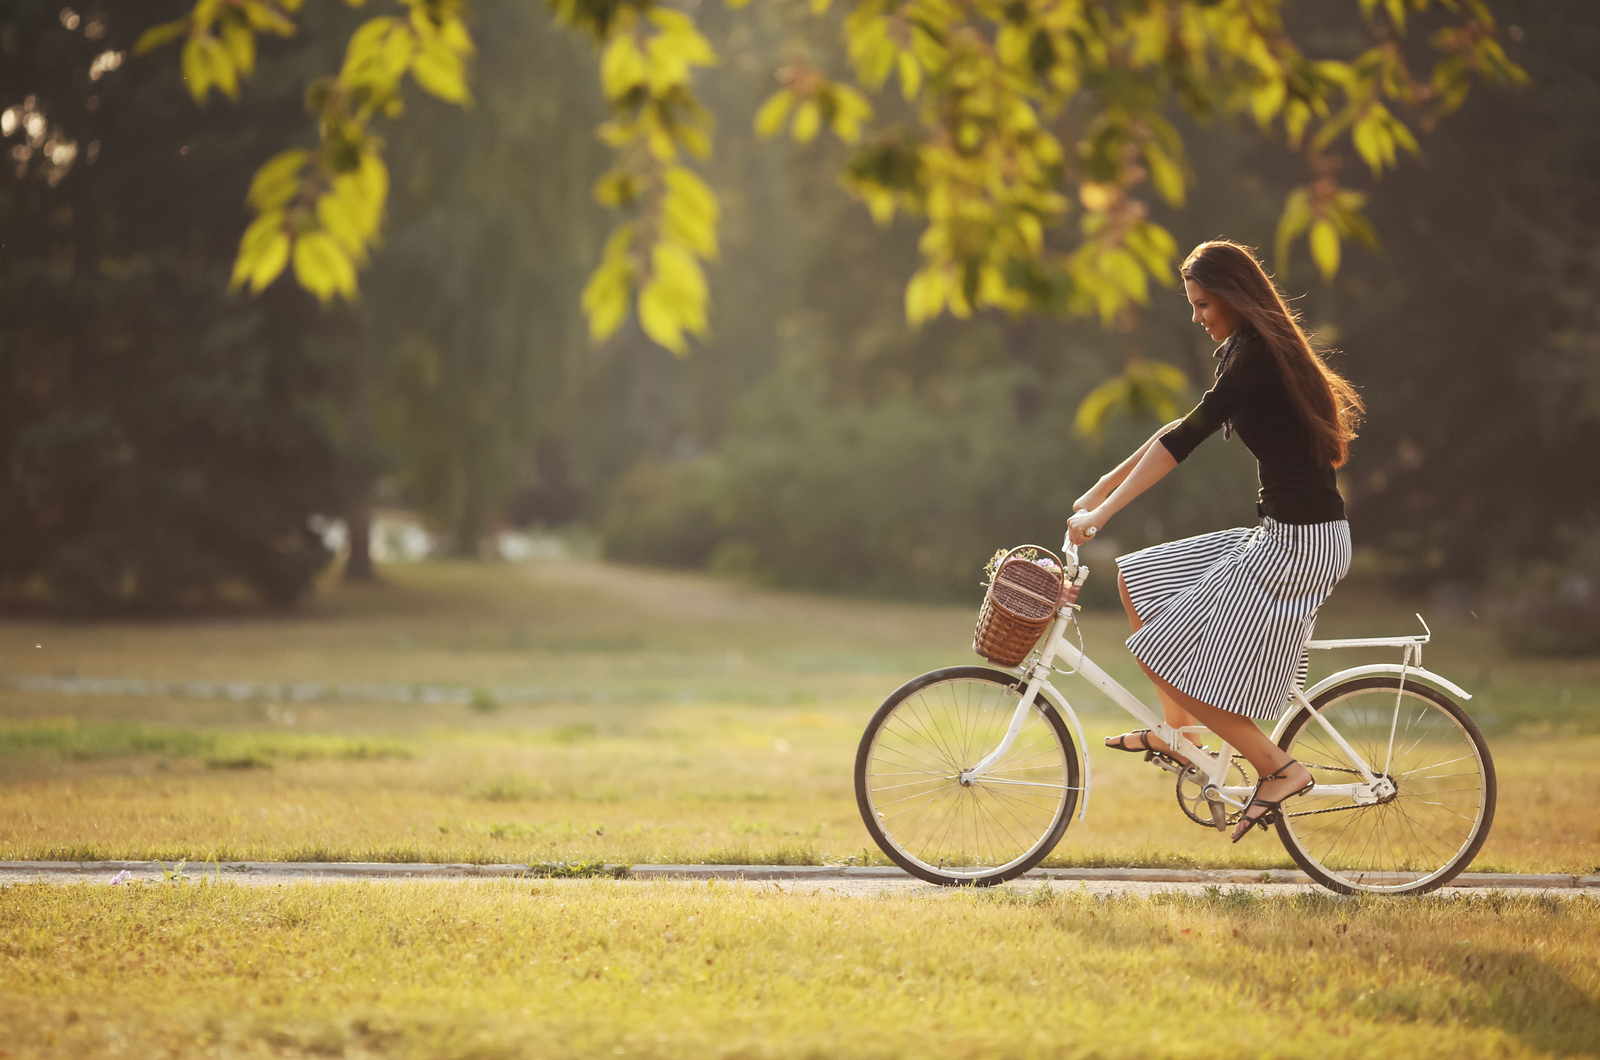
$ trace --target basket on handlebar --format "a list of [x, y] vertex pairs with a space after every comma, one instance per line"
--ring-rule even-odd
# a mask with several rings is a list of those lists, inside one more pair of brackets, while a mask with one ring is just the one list
[[991, 574], [975, 630], [973, 649], [977, 654], [998, 665], [1016, 666], [1027, 657], [1063, 602], [1068, 590], [1063, 563], [1052, 552], [1039, 546], [1025, 545], [997, 553], [988, 568]]

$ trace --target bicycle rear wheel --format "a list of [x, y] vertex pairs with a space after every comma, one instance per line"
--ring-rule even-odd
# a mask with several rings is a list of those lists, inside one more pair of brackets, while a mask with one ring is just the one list
[[[1492, 825], [1498, 791], [1492, 759], [1481, 733], [1459, 705], [1441, 691], [1392, 676], [1374, 676], [1345, 681], [1319, 695], [1313, 704], [1378, 776], [1387, 776], [1396, 787], [1393, 795], [1366, 806], [1351, 799], [1315, 790], [1286, 804], [1276, 830], [1295, 862], [1317, 882], [1339, 893], [1422, 894], [1444, 885], [1462, 871], [1478, 853]], [[1308, 768], [1319, 785], [1348, 784], [1362, 780], [1350, 758], [1303, 707], [1284, 732], [1278, 744]]]
[[1037, 698], [1007, 754], [979, 780], [963, 785], [960, 775], [1000, 744], [1027, 683], [1014, 675], [978, 665], [933, 671], [916, 678], [893, 693], [876, 712], [861, 739], [855, 770], [857, 801], [867, 830], [888, 858], [917, 877], [937, 884], [989, 886], [1017, 877], [1042, 861], [1060, 840], [1076, 807], [1080, 783], [1078, 752], [1060, 714], [1042, 696]]

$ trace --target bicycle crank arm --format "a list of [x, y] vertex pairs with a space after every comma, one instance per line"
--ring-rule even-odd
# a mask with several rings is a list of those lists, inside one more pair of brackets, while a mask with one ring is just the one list
[[1212, 819], [1213, 826], [1220, 832], [1228, 831], [1228, 812], [1226, 804], [1217, 796], [1215, 789], [1208, 788], [1205, 792]]

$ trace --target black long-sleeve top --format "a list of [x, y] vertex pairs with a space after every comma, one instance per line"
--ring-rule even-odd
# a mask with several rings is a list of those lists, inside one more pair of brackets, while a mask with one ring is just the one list
[[1159, 439], [1177, 461], [1182, 462], [1200, 443], [1227, 423], [1257, 459], [1260, 485], [1257, 513], [1290, 524], [1312, 524], [1345, 519], [1345, 510], [1332, 467], [1319, 464], [1312, 456], [1309, 431], [1293, 404], [1270, 348], [1252, 325], [1244, 321], [1216, 353], [1221, 362], [1216, 383], [1180, 424]]

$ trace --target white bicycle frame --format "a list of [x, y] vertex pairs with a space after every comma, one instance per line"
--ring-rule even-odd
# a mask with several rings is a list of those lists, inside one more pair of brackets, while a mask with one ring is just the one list
[[[1361, 776], [1359, 783], [1318, 783], [1319, 796], [1347, 796], [1357, 805], [1370, 805], [1395, 793], [1388, 771], [1405, 683], [1418, 680], [1434, 684], [1465, 700], [1472, 697], [1454, 683], [1421, 667], [1422, 646], [1431, 640], [1431, 631], [1419, 615], [1426, 633], [1404, 637], [1308, 640], [1307, 649], [1398, 647], [1403, 651], [1401, 664], [1368, 664], [1336, 672], [1307, 689], [1294, 688], [1290, 704], [1270, 736], [1275, 743], [1299, 711], [1308, 711]], [[1091, 788], [1091, 770], [1083, 728], [1073, 708], [1049, 680], [1058, 658], [1142, 724], [1198, 769], [1201, 793], [1212, 804], [1214, 820], [1222, 827], [1218, 804], [1242, 811], [1255, 787], [1226, 784], [1233, 751], [1225, 742], [1216, 754], [1206, 752], [1188, 737], [1206, 730], [1202, 727], [1174, 728], [1095, 664], [1066, 634], [1075, 623], [1076, 604], [1060, 607], [1033, 658], [1013, 669], [1028, 680], [1004, 736], [996, 747], [960, 776], [964, 786], [982, 778], [1008, 751], [1041, 694], [1071, 723], [1078, 741], [1082, 770], [1080, 821], [1086, 818]], [[1399, 674], [1400, 682], [1385, 760], [1378, 769], [1366, 761], [1313, 705], [1312, 700], [1324, 690], [1345, 680], [1376, 674]], [[1067, 582], [1081, 587], [1089, 570], [1078, 562], [1077, 549], [1067, 540], [1063, 545]]]

